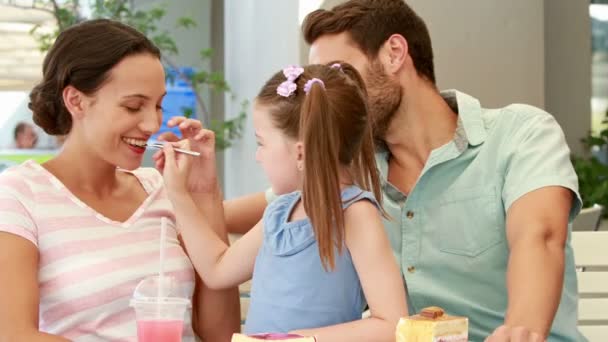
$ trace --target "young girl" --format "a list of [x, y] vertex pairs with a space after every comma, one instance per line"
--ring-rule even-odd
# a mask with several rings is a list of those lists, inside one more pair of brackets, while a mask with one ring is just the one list
[[[263, 219], [248, 233], [230, 247], [217, 237], [205, 215], [199, 211], [185, 188], [193, 159], [175, 154], [168, 144], [158, 162], [164, 171], [167, 188], [178, 217], [178, 223], [187, 249], [195, 267], [206, 284], [212, 288], [230, 288], [253, 277], [250, 306], [245, 329], [245, 333], [292, 332], [316, 337], [318, 341], [394, 341], [395, 326], [399, 318], [408, 314], [403, 283], [381, 223], [381, 209], [376, 200], [380, 195], [379, 181], [373, 154], [372, 136], [362, 80], [354, 68], [345, 64], [328, 65], [312, 65], [304, 68], [291, 66], [276, 74], [265, 84], [256, 100], [253, 117], [258, 148], [256, 157], [270, 180], [274, 192], [280, 195], [266, 210]], [[203, 155], [198, 167], [216, 168], [213, 161], [213, 134], [207, 131], [206, 145], [196, 147]], [[366, 303], [370, 306], [371, 318], [360, 319]], [[220, 196], [216, 196], [216, 207], [221, 208]]]

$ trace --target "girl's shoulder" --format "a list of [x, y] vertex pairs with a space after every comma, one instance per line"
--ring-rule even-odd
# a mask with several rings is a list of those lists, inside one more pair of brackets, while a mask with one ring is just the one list
[[267, 251], [274, 255], [283, 257], [298, 253], [315, 242], [315, 237], [313, 229], [308, 218], [294, 220], [290, 220], [290, 215], [296, 205], [301, 197], [301, 192], [298, 191], [281, 195], [270, 204], [265, 211], [263, 221], [264, 241]]
[[343, 189], [341, 194], [343, 210], [350, 207], [354, 204], [358, 202], [364, 201], [369, 202], [378, 209], [382, 208], [381, 207], [378, 200], [377, 200], [372, 192], [364, 190], [359, 187], [355, 185], [353, 185]]
[[293, 192], [279, 195], [271, 202], [270, 202], [265, 211], [264, 216], [275, 215], [278, 213], [281, 214], [286, 211], [288, 211], [297, 203], [301, 196], [301, 191], [295, 191]]

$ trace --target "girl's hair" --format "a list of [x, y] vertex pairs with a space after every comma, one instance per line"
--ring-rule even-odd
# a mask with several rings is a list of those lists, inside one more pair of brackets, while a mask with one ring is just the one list
[[[287, 80], [283, 72], [277, 73], [264, 85], [257, 98], [258, 104], [267, 106], [275, 126], [280, 129], [288, 136], [304, 143], [304, 168], [303, 201], [305, 210], [311, 221], [319, 247], [319, 253], [325, 269], [333, 269], [335, 265], [335, 245], [342, 254], [345, 237], [344, 221], [339, 176], [340, 167], [346, 166], [355, 183], [363, 189], [372, 192], [380, 202], [381, 196], [379, 177], [375, 162], [373, 140], [363, 80], [359, 74], [351, 65], [340, 62], [333, 62], [326, 65], [311, 65], [304, 67], [304, 71], [293, 81], [298, 88], [289, 96], [279, 95], [277, 91], [279, 86]], [[307, 94], [304, 90], [305, 86], [313, 77], [323, 82], [308, 83], [310, 88]]]
[[50, 135], [64, 135], [70, 132], [72, 125], [72, 118], [62, 99], [62, 92], [66, 86], [71, 85], [80, 91], [88, 95], [92, 95], [107, 81], [111, 69], [126, 57], [137, 54], [147, 53], [160, 59], [160, 50], [140, 32], [133, 28], [122, 23], [105, 19], [97, 19], [83, 22], [67, 29], [60, 34], [44, 59], [42, 81], [31, 91], [29, 106], [33, 113], [34, 122]]

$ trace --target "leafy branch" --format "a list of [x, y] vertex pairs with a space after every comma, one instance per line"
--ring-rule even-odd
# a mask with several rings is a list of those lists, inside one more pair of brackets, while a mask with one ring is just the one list
[[[594, 156], [580, 157], [582, 156], [573, 156], [572, 161], [579, 180], [579, 191], [583, 200], [583, 207], [589, 207], [596, 203], [602, 205], [607, 209], [604, 213], [605, 217], [608, 217], [608, 166]], [[590, 134], [581, 140], [584, 145], [590, 152], [595, 147], [602, 153], [608, 153], [608, 126], [596, 134]], [[608, 111], [606, 117], [603, 123], [608, 125]], [[608, 161], [608, 154], [606, 157]]]
[[[144, 34], [159, 47], [162, 52], [162, 62], [168, 70], [168, 82], [174, 82], [176, 77], [183, 81], [193, 90], [197, 108], [183, 108], [181, 114], [187, 117], [191, 117], [196, 113], [205, 126], [213, 130], [216, 135], [216, 146], [221, 150], [231, 147], [233, 141], [241, 137], [243, 132], [246, 115], [247, 101], [242, 101], [238, 115], [232, 119], [226, 120], [213, 120], [202, 97], [202, 93], [205, 89], [231, 94], [232, 100], [236, 99], [224, 77], [220, 72], [199, 68], [196, 72], [189, 74], [184, 72], [172, 58], [180, 53], [172, 35], [165, 30], [159, 30], [159, 24], [166, 14], [166, 6], [162, 5], [145, 10], [135, 9], [132, 2], [128, 0], [89, 0], [91, 5], [93, 18], [107, 18], [122, 22], [135, 28]], [[30, 33], [38, 41], [40, 50], [44, 52], [50, 48], [60, 32], [75, 24], [85, 20], [81, 15], [81, 0], [68, 0], [61, 2], [54, 0], [33, 0], [31, 6], [22, 6], [11, 0], [7, 0], [10, 6], [26, 9], [39, 10], [53, 14], [57, 27], [53, 32], [46, 31], [39, 25], [35, 26]], [[197, 23], [192, 17], [184, 16], [177, 19], [174, 27], [184, 30], [189, 30], [197, 27]], [[200, 52], [201, 65], [212, 57], [213, 53], [212, 49], [205, 49]]]

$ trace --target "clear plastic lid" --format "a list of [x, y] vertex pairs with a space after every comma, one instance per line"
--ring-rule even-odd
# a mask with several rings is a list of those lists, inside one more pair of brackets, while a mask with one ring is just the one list
[[133, 293], [133, 297], [131, 301], [132, 306], [137, 303], [145, 304], [150, 303], [179, 304], [181, 303], [190, 305], [190, 301], [189, 296], [184, 293], [180, 288], [179, 284], [174, 276], [163, 276], [161, 281], [160, 277], [157, 275], [144, 278], [136, 287]]

